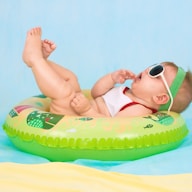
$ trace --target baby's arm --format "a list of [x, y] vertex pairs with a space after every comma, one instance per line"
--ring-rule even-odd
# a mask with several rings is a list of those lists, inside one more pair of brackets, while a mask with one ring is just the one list
[[77, 93], [76, 95], [71, 102], [71, 105], [76, 112], [77, 113], [81, 116], [99, 117], [104, 117], [106, 116], [98, 112], [94, 109], [90, 103], [90, 101], [81, 93]]
[[120, 69], [122, 70], [118, 70], [104, 76], [97, 81], [93, 87], [91, 91], [92, 97], [95, 98], [101, 96], [107, 92], [112, 88], [114, 87], [114, 85], [118, 83], [123, 84], [126, 80], [130, 79], [134, 79], [136, 75], [132, 72], [128, 70]]

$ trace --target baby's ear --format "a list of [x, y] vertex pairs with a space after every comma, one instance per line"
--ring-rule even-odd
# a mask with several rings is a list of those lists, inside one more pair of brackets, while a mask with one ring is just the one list
[[153, 100], [156, 104], [160, 105], [165, 104], [169, 101], [169, 97], [170, 98], [168, 94], [164, 93], [161, 94], [153, 96]]

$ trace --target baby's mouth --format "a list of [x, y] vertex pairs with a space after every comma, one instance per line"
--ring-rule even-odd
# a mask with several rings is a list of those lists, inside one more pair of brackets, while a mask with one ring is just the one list
[[138, 76], [138, 77], [141, 81], [142, 75], [142, 74], [141, 72]]
[[141, 73], [138, 75], [137, 76], [135, 79], [136, 82], [141, 80], [142, 76], [142, 73]]

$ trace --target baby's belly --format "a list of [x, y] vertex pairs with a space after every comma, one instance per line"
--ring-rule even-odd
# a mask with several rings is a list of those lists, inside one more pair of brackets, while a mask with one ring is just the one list
[[102, 97], [97, 97], [96, 99], [91, 101], [92, 106], [94, 107], [96, 111], [100, 112], [100, 113], [105, 115], [107, 117], [111, 117], [107, 107]]

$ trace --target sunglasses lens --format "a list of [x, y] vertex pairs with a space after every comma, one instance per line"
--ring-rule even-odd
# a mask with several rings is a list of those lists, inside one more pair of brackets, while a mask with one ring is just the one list
[[162, 65], [156, 65], [158, 66], [154, 66], [149, 72], [150, 75], [152, 76], [156, 76], [162, 72], [163, 72], [164, 69]]

